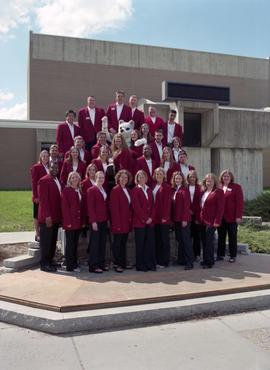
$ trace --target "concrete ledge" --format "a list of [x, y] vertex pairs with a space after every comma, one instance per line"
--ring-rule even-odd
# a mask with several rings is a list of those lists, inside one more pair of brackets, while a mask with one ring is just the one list
[[36, 254], [32, 256], [30, 255], [22, 255], [10, 258], [4, 260], [3, 265], [4, 263], [4, 267], [11, 268], [17, 270], [19, 269], [31, 267], [39, 263], [40, 259], [40, 253], [34, 253]]
[[270, 307], [270, 290], [265, 290], [261, 291], [257, 291], [194, 299], [171, 302], [124, 307], [102, 309], [79, 312], [63, 313], [52, 312], [40, 309], [36, 309], [2, 301], [0, 303], [0, 320], [6, 323], [20, 326], [31, 329], [53, 334], [65, 334], [79, 332], [93, 332], [115, 330], [151, 325], [155, 325], [186, 320], [199, 319], [204, 317], [238, 313], [247, 311], [269, 309]]
[[243, 225], [248, 224], [252, 224], [257, 226], [261, 226], [262, 224], [262, 218], [258, 216], [243, 216], [242, 219], [242, 223]]

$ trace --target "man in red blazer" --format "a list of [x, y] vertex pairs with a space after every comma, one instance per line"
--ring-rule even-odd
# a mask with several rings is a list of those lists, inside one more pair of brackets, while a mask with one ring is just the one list
[[140, 110], [137, 107], [137, 96], [135, 95], [131, 95], [129, 99], [129, 107], [131, 108], [132, 114], [132, 119], [134, 122], [134, 129], [140, 130], [141, 125], [145, 122], [145, 120], [144, 113]]
[[101, 131], [102, 127], [102, 123], [101, 119], [105, 116], [105, 112], [103, 108], [97, 108], [95, 99], [92, 95], [87, 98], [87, 106], [80, 109], [78, 115], [78, 123], [81, 130], [81, 134], [85, 141], [87, 150], [91, 150], [92, 146], [96, 143], [96, 136], [97, 132]]
[[55, 254], [58, 230], [61, 219], [61, 186], [57, 177], [58, 171], [58, 167], [57, 163], [51, 162], [49, 168], [49, 174], [44, 176], [39, 180], [38, 185], [39, 206], [38, 215], [38, 219], [40, 230], [40, 250], [41, 252], [40, 269], [47, 272], [53, 272], [58, 270], [53, 262], [53, 258]]
[[122, 120], [126, 122], [130, 121], [132, 118], [132, 112], [130, 107], [125, 104], [124, 103], [125, 99], [125, 95], [124, 91], [120, 90], [116, 92], [116, 102], [110, 105], [109, 106], [107, 110], [106, 116], [108, 117], [108, 128], [110, 133], [114, 134], [118, 132], [119, 120]]
[[157, 166], [160, 166], [160, 162], [162, 157], [164, 145], [163, 142], [163, 130], [161, 129], [157, 129], [159, 130], [155, 131], [155, 135], [154, 136], [155, 140], [154, 142], [150, 144], [152, 152], [152, 159], [156, 162]]
[[170, 144], [172, 143], [172, 139], [175, 137], [179, 137], [181, 144], [180, 146], [183, 146], [183, 132], [181, 124], [175, 122], [176, 115], [177, 113], [176, 111], [172, 109], [169, 113], [168, 121], [163, 124], [164, 142], [165, 145]]
[[145, 118], [145, 124], [146, 122], [149, 128], [150, 134], [153, 138], [156, 130], [161, 129], [159, 128], [163, 129], [164, 122], [162, 118], [157, 115], [157, 111], [155, 107], [154, 106], [150, 106], [148, 110], [149, 115]]
[[74, 138], [79, 135], [80, 135], [80, 129], [76, 124], [75, 126], [74, 122], [76, 115], [76, 113], [72, 110], [68, 110], [66, 113], [66, 120], [65, 122], [58, 125], [56, 135], [56, 140], [59, 150], [60, 156], [63, 158], [65, 154], [70, 148], [74, 143]]
[[139, 170], [144, 170], [146, 173], [148, 178], [147, 183], [148, 186], [152, 189], [154, 184], [153, 175], [154, 171], [157, 167], [157, 163], [151, 158], [152, 152], [150, 145], [146, 144], [145, 144], [143, 148], [143, 156], [142, 156], [137, 159], [136, 158], [135, 166], [136, 172]]

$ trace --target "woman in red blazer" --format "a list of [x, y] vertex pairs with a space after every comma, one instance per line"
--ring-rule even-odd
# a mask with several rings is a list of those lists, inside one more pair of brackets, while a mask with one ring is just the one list
[[153, 179], [154, 177], [155, 184], [153, 188], [154, 204], [154, 215], [155, 231], [156, 249], [156, 253], [157, 267], [161, 268], [168, 267], [170, 260], [170, 243], [169, 232], [171, 221], [172, 190], [170, 185], [165, 182], [166, 176], [164, 169], [161, 167], [155, 168]]
[[201, 228], [201, 236], [203, 248], [203, 260], [202, 264], [203, 268], [211, 268], [214, 264], [214, 235], [216, 228], [220, 226], [224, 211], [224, 194], [222, 190], [218, 188], [218, 182], [216, 177], [213, 173], [208, 173], [202, 182], [202, 189], [203, 191], [201, 199], [201, 209], [200, 216], [202, 225]]
[[154, 218], [154, 202], [152, 190], [146, 185], [147, 177], [145, 171], [139, 170], [135, 176], [135, 182], [136, 186], [131, 190], [131, 202], [133, 210], [133, 224], [135, 236], [136, 254], [136, 270], [141, 271], [156, 270], [155, 251], [155, 238], [153, 218]]
[[78, 268], [77, 255], [77, 249], [79, 237], [81, 230], [85, 225], [85, 212], [83, 194], [81, 193], [80, 186], [81, 179], [79, 174], [76, 172], [70, 172], [68, 176], [67, 185], [63, 190], [61, 196], [62, 220], [63, 229], [65, 230], [66, 242], [65, 254], [66, 260], [66, 270], [70, 271], [81, 272]]
[[190, 227], [191, 225], [191, 235], [193, 243], [193, 250], [195, 261], [200, 261], [201, 249], [200, 224], [200, 211], [201, 191], [201, 187], [198, 182], [198, 178], [196, 170], [191, 170], [187, 176], [187, 180], [190, 199], [190, 204], [191, 222]]
[[111, 149], [113, 157], [113, 161], [116, 174], [119, 170], [123, 169], [128, 170], [131, 174], [133, 171], [133, 158], [131, 153], [122, 134], [119, 133], [114, 135], [111, 146]]
[[91, 233], [89, 241], [89, 256], [88, 260], [89, 266], [89, 272], [101, 273], [108, 270], [108, 269], [105, 265], [106, 235], [107, 235], [107, 223], [109, 219], [108, 206], [107, 194], [103, 187], [105, 179], [104, 172], [98, 171], [95, 176], [96, 184], [91, 187], [87, 190], [87, 208], [88, 214]]
[[131, 137], [130, 146], [129, 148], [133, 158], [133, 160], [135, 160], [141, 156], [142, 156], [143, 148], [143, 144], [138, 146], [136, 146], [136, 141], [139, 140], [139, 131], [135, 129], [131, 133]]
[[164, 170], [166, 174], [166, 180], [168, 184], [171, 184], [171, 181], [173, 173], [176, 172], [180, 171], [180, 167], [179, 166], [174, 160], [171, 148], [167, 146], [166, 145], [163, 149], [163, 152], [160, 165]]
[[105, 177], [104, 187], [107, 193], [108, 191], [109, 193], [109, 168], [113, 168], [113, 167], [110, 163], [109, 154], [110, 156], [110, 151], [109, 147], [105, 146], [102, 146], [100, 149], [99, 154], [97, 158], [92, 160], [92, 162], [96, 167], [97, 171], [101, 171], [104, 173]]
[[234, 262], [237, 255], [237, 232], [238, 224], [242, 221], [243, 208], [244, 202], [242, 189], [240, 185], [234, 182], [234, 177], [232, 173], [227, 169], [222, 171], [219, 178], [220, 184], [225, 196], [225, 203], [224, 212], [221, 225], [218, 229], [218, 243], [217, 260], [223, 260], [225, 256], [226, 242], [226, 236], [228, 232], [229, 248], [230, 257], [229, 262]]
[[172, 142], [172, 151], [175, 162], [178, 163], [179, 161], [179, 156], [180, 152], [182, 149], [181, 150], [182, 144], [182, 143], [179, 137], [175, 136], [177, 137], [173, 137]]
[[33, 165], [30, 170], [32, 186], [32, 192], [33, 212], [33, 216], [35, 231], [35, 241], [39, 241], [39, 233], [38, 212], [39, 199], [38, 194], [38, 183], [39, 179], [48, 174], [49, 174], [49, 154], [47, 150], [42, 150], [39, 156], [39, 162]]
[[131, 181], [131, 175], [128, 171], [124, 170], [120, 170], [116, 175], [115, 179], [116, 185], [112, 190], [110, 194], [110, 200], [109, 204], [110, 208], [111, 224], [111, 231], [113, 234], [113, 242], [112, 247], [114, 259], [115, 271], [119, 273], [123, 272], [126, 267], [126, 245], [128, 237], [128, 234], [131, 230], [132, 215], [131, 206], [131, 196], [130, 191], [127, 187]]
[[75, 147], [73, 145], [70, 149], [69, 155], [68, 155], [67, 159], [64, 160], [60, 176], [60, 180], [63, 186], [65, 186], [66, 185], [69, 173], [74, 171], [78, 172], [81, 178], [84, 178], [85, 175], [86, 165], [80, 158], [79, 150]]
[[173, 219], [175, 227], [175, 231], [176, 239], [178, 243], [178, 264], [185, 265], [185, 270], [189, 270], [193, 269], [193, 262], [194, 258], [193, 254], [191, 238], [190, 233], [190, 202], [189, 195], [184, 175], [179, 171], [173, 173], [171, 183], [174, 190], [173, 199]]

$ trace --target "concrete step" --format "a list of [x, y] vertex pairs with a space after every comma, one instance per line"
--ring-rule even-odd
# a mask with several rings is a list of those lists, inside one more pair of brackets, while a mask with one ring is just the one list
[[39, 263], [40, 259], [40, 255], [38, 253], [34, 256], [28, 255], [22, 255], [6, 259], [3, 262], [4, 267], [11, 268], [16, 270], [30, 267], [35, 265]]
[[34, 249], [40, 249], [40, 243], [38, 242], [29, 242], [28, 245], [29, 248]]
[[28, 248], [28, 255], [34, 257], [41, 259], [40, 258], [40, 250], [38, 249], [32, 248]]

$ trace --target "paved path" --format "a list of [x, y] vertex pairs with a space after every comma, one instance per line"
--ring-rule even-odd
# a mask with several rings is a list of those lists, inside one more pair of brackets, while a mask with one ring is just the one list
[[25, 232], [4, 232], [0, 233], [0, 245], [7, 244], [23, 243], [32, 242], [34, 241], [35, 232], [33, 231], [29, 231]]
[[0, 347], [1, 369], [6, 370], [102, 370], [176, 370], [180, 369], [187, 370], [270, 370], [270, 310], [258, 312], [238, 314], [211, 319], [178, 323], [166, 325], [106, 333], [69, 336], [54, 336], [0, 323]]

